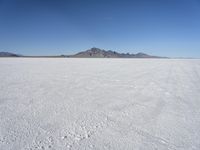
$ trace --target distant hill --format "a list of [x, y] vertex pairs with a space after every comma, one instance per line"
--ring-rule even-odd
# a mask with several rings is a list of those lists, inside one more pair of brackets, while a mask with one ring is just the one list
[[99, 49], [100, 48], [91, 48], [91, 49], [84, 51], [78, 53], [73, 55], [68, 55], [68, 57], [83, 58], [163, 58], [165, 57], [153, 56], [143, 53], [132, 54], [126, 53], [119, 53], [115, 51]]
[[20, 57], [21, 55], [16, 54], [8, 52], [0, 52], [0, 57]]
[[166, 57], [162, 57], [149, 55], [141, 52], [136, 54], [124, 53], [120, 53], [115, 51], [109, 50], [105, 50], [97, 48], [91, 48], [91, 49], [77, 53], [73, 55], [64, 55], [46, 56], [25, 56], [12, 53], [8, 52], [0, 52], [0, 57], [21, 57], [38, 58], [70, 58], [168, 58]]

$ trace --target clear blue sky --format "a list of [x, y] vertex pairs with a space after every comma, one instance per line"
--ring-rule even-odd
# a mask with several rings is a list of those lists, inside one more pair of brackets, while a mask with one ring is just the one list
[[43, 55], [66, 54], [70, 54], [93, 47], [115, 50], [121, 52], [128, 52], [132, 53], [143, 52], [156, 55], [178, 57], [178, 56], [195, 57], [200, 57], [200, 0], [0, 0], [0, 51], [8, 51], [28, 55]]

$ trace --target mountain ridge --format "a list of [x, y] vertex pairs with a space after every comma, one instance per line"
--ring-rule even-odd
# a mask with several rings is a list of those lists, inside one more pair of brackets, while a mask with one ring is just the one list
[[100, 49], [95, 47], [94, 47], [90, 49], [87, 49], [89, 50], [79, 52], [73, 55], [68, 55], [68, 57], [79, 58], [165, 58], [167, 57], [154, 56], [150, 55], [140, 52], [135, 54], [125, 53], [120, 53], [115, 51], [109, 50]]
[[129, 53], [121, 53], [111, 50], [106, 50], [94, 47], [93, 48], [70, 55], [61, 55], [43, 56], [28, 56], [16, 54], [8, 52], [0, 52], [0, 57], [26, 57], [35, 58], [39, 57], [52, 58], [85, 58], [166, 58], [168, 57], [164, 57], [149, 55], [145, 53], [141, 52], [135, 54]]
[[20, 57], [22, 55], [14, 54], [16, 53], [4, 52], [0, 52], [0, 57]]

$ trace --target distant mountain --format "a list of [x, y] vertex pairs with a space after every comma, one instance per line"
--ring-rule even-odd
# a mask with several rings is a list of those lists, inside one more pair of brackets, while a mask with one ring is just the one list
[[78, 53], [73, 55], [69, 55], [68, 57], [83, 58], [163, 58], [165, 57], [153, 56], [143, 53], [132, 54], [126, 53], [119, 53], [115, 51], [108, 50], [108, 51], [102, 49], [96, 48], [91, 48], [91, 49], [84, 51]]
[[19, 57], [22, 56], [17, 54], [6, 52], [0, 52], [0, 57]]
[[46, 56], [25, 56], [12, 53], [8, 52], [0, 52], [0, 57], [21, 57], [40, 58], [40, 57], [43, 58], [75, 58], [168, 58], [166, 57], [162, 57], [149, 55], [141, 52], [136, 54], [124, 53], [120, 53], [115, 51], [109, 50], [105, 50], [97, 48], [91, 48], [91, 49], [84, 51], [78, 53], [73, 55], [64, 55]]

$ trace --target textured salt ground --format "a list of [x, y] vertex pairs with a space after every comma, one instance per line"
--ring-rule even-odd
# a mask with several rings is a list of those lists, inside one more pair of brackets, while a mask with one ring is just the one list
[[157, 149], [162, 150], [200, 150], [200, 60], [156, 59], [90, 59], [32, 58], [2, 58], [0, 61], [0, 150], [40, 150], [49, 149], [53, 150], [80, 149], [104, 149], [113, 150], [120, 149], [153, 150]]

